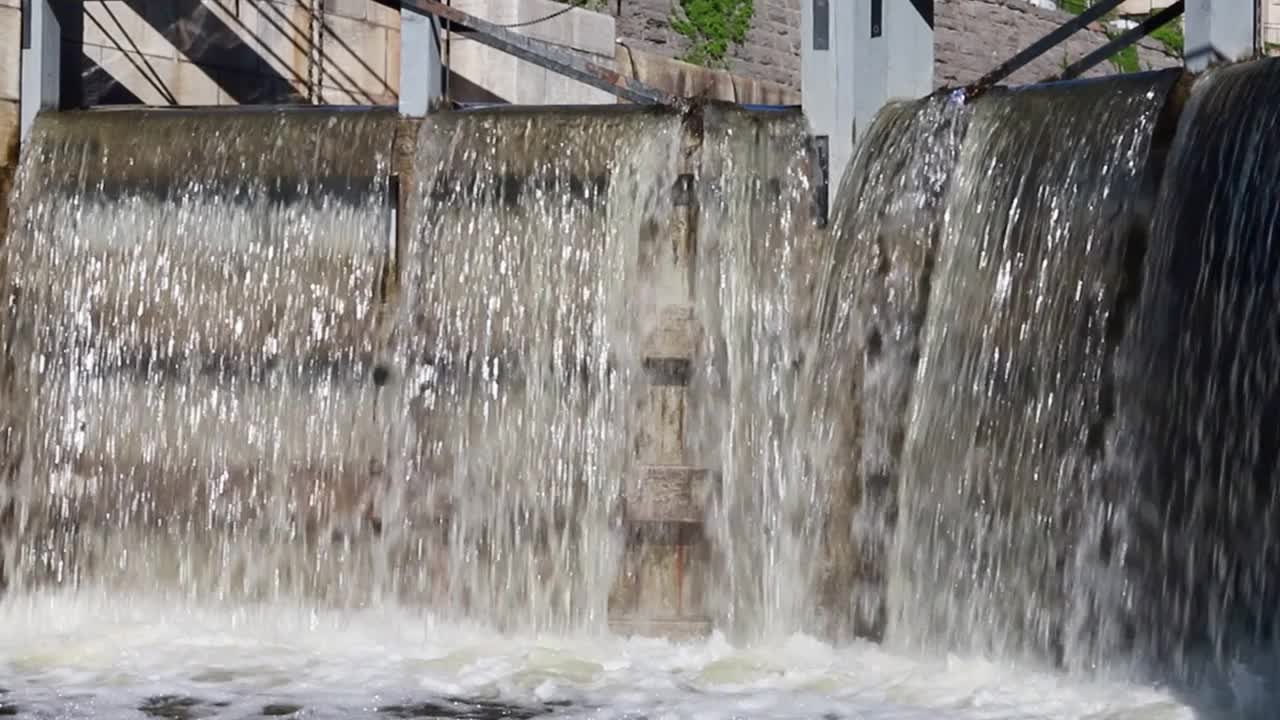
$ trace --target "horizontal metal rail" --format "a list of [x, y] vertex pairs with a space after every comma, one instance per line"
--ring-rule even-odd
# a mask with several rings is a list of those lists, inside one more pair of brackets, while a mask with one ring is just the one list
[[634, 79], [626, 77], [616, 71], [590, 62], [554, 45], [532, 38], [466, 13], [435, 0], [400, 0], [400, 6], [404, 9], [437, 17], [449, 27], [460, 28], [468, 32], [469, 37], [481, 43], [575, 80], [610, 93], [634, 103], [645, 104], [675, 104], [679, 98]]
[[1065, 68], [1058, 79], [1067, 80], [1076, 78], [1098, 64], [1112, 57], [1118, 52], [1128, 47], [1157, 29], [1174, 20], [1185, 12], [1185, 0], [1179, 0], [1163, 10], [1149, 17], [1141, 23], [1119, 35], [1106, 44]]
[[972, 94], [978, 94], [1001, 82], [1017, 71], [1036, 59], [1091, 23], [1100, 19], [1112, 10], [1122, 4], [1125, 0], [1099, 0], [1099, 1], [1018, 53], [990, 72], [969, 88]]

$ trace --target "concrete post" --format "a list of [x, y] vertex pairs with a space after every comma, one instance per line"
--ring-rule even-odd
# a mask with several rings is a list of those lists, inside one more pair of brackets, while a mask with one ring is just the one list
[[867, 127], [875, 113], [890, 99], [922, 97], [933, 91], [933, 0], [802, 0], [802, 103], [821, 156], [826, 148], [831, 188], [836, 188], [852, 155], [857, 134]]
[[51, 0], [23, 0], [20, 101], [20, 117], [21, 137], [25, 140], [37, 115], [41, 110], [57, 108], [59, 104], [61, 40], [60, 30], [52, 8]]
[[1218, 61], [1235, 61], [1251, 56], [1256, 50], [1258, 24], [1256, 0], [1187, 0], [1185, 14], [1185, 64], [1191, 71], [1201, 71]]
[[410, 117], [424, 117], [433, 103], [443, 95], [443, 69], [439, 27], [436, 18], [406, 9], [401, 9], [400, 113]]

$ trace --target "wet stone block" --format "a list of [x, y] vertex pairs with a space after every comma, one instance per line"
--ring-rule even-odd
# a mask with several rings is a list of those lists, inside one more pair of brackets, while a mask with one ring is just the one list
[[712, 475], [705, 469], [671, 466], [652, 466], [644, 469], [640, 475], [628, 481], [625, 495], [628, 521], [633, 522], [649, 522], [698, 524], [703, 522], [706, 508], [713, 485]]
[[683, 379], [687, 381], [688, 365], [695, 352], [696, 336], [695, 322], [692, 307], [684, 305], [661, 308], [656, 326], [646, 337], [644, 351], [646, 367], [650, 366], [672, 368], [679, 367], [685, 375]]
[[269, 704], [263, 707], [262, 711], [262, 715], [268, 717], [282, 717], [296, 714], [302, 710], [301, 706], [285, 703]]
[[190, 696], [170, 695], [150, 697], [139, 706], [139, 710], [148, 716], [168, 720], [191, 720], [214, 716], [219, 709], [227, 707], [230, 703], [222, 702], [207, 702]]
[[398, 704], [379, 707], [377, 712], [396, 718], [447, 718], [453, 720], [526, 720], [552, 714], [561, 704], [547, 704], [532, 706], [525, 706], [485, 700], [468, 700], [454, 697], [420, 703]]

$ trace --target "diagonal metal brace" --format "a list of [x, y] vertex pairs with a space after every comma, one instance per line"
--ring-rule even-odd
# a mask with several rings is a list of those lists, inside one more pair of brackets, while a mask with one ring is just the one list
[[1102, 62], [1183, 14], [1185, 9], [1185, 0], [1179, 0], [1156, 14], [1152, 15], [1135, 27], [1119, 35], [1105, 45], [1065, 68], [1058, 79], [1067, 80], [1076, 78], [1096, 65]]
[[483, 44], [638, 104], [676, 104], [679, 100], [674, 96], [607, 68], [594, 64], [554, 45], [532, 38], [466, 13], [435, 0], [400, 0], [401, 7], [416, 12], [434, 16], [451, 25], [471, 31], [469, 37]]
[[1059, 26], [990, 72], [968, 89], [971, 96], [980, 94], [1007, 78], [1015, 72], [1042, 55], [1091, 23], [1098, 20], [1124, 2], [1124, 0], [1100, 0], [1070, 20]]

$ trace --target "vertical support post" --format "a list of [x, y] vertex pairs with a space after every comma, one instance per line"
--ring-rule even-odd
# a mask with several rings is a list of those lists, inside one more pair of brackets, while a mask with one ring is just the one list
[[401, 9], [401, 44], [400, 113], [409, 117], [423, 117], [443, 94], [443, 70], [439, 26], [435, 17], [406, 9]]
[[817, 139], [828, 138], [831, 186], [836, 188], [851, 158], [858, 133], [868, 127], [873, 116], [889, 99], [922, 97], [933, 91], [933, 0], [802, 0], [802, 87], [804, 112]]
[[1253, 0], [1187, 0], [1185, 14], [1185, 46], [1184, 55], [1186, 67], [1196, 72], [1206, 69], [1215, 62], [1240, 60], [1251, 56], [1257, 48], [1258, 28], [1257, 3]]
[[60, 29], [52, 8], [52, 0], [22, 0], [22, 33], [20, 99], [20, 116], [21, 138], [26, 139], [37, 115], [42, 110], [59, 108], [61, 39]]

